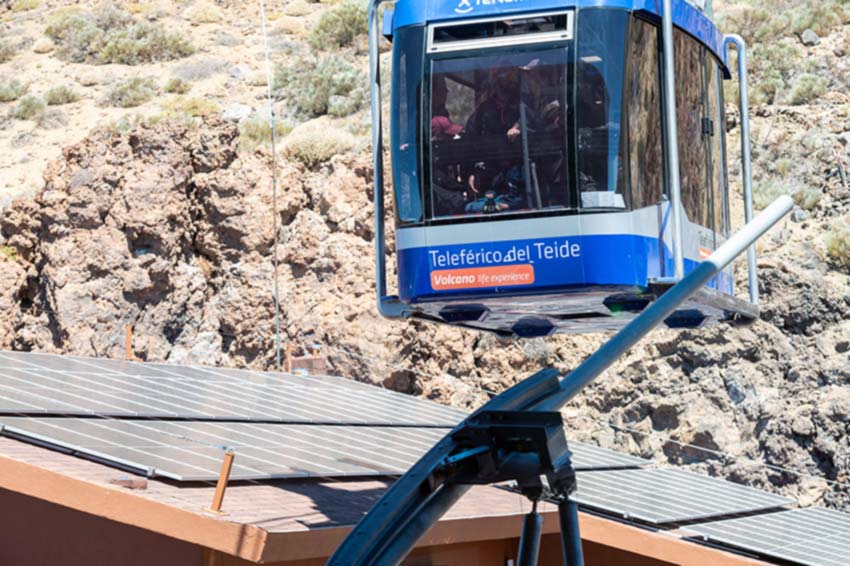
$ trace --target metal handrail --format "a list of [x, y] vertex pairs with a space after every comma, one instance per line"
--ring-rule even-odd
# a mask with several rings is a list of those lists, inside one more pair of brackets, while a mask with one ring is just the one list
[[386, 258], [385, 199], [384, 176], [383, 139], [382, 98], [379, 43], [382, 36], [381, 23], [379, 17], [379, 8], [386, 0], [372, 0], [369, 7], [369, 31], [370, 78], [372, 131], [372, 143], [374, 174], [374, 207], [376, 278], [376, 300], [378, 312], [385, 318], [394, 319], [405, 318], [404, 307], [397, 301], [388, 300], [387, 293]]
[[[723, 43], [726, 54], [730, 47], [735, 47], [738, 53], [739, 107], [741, 126], [742, 171], [745, 209], [745, 222], [749, 223], [754, 215], [752, 177], [752, 165], [750, 127], [748, 79], [748, 50], [746, 42], [741, 36], [735, 34], [725, 35]], [[759, 305], [759, 290], [757, 272], [757, 259], [755, 246], [751, 246], [747, 252], [750, 300], [753, 305]]]
[[662, 17], [664, 84], [665, 150], [667, 176], [670, 192], [671, 217], [673, 234], [674, 278], [678, 281], [685, 276], [683, 233], [683, 212], [681, 191], [679, 149], [678, 141], [675, 74], [675, 57], [672, 0], [664, 0]]

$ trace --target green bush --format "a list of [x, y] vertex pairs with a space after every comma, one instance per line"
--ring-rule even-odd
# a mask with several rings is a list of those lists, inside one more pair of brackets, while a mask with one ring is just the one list
[[17, 51], [14, 46], [4, 41], [0, 41], [0, 64], [10, 61], [13, 58]]
[[0, 103], [5, 102], [11, 102], [16, 100], [25, 94], [27, 90], [27, 87], [15, 79], [0, 79]]
[[827, 243], [829, 256], [839, 264], [850, 269], [850, 216], [836, 223], [831, 230]]
[[86, 62], [99, 64], [112, 63], [129, 65], [177, 59], [193, 53], [194, 49], [182, 33], [168, 31], [160, 24], [145, 22], [136, 22], [128, 12], [114, 8], [107, 8], [95, 14], [64, 10], [49, 17], [46, 33], [57, 45], [57, 56], [72, 62]]
[[188, 93], [191, 89], [191, 83], [190, 83], [179, 78], [173, 78], [168, 81], [164, 87], [164, 91], [167, 93], [176, 94], [184, 94]]
[[37, 119], [44, 111], [47, 105], [43, 98], [32, 95], [27, 95], [19, 100], [12, 114], [16, 119], [23, 120], [28, 120]]
[[52, 88], [46, 92], [44, 98], [48, 105], [52, 106], [68, 104], [78, 101], [80, 97], [73, 89], [67, 86]]
[[789, 100], [792, 105], [801, 105], [806, 104], [824, 95], [828, 89], [828, 80], [823, 77], [809, 73], [802, 73], [796, 80], [790, 95]]
[[294, 129], [284, 141], [283, 146], [283, 154], [287, 159], [300, 162], [310, 168], [315, 168], [328, 161], [334, 156], [348, 151], [354, 146], [355, 140], [353, 136], [347, 132], [335, 128], [328, 123], [327, 119], [318, 119], [301, 125]]
[[312, 57], [300, 60], [291, 65], [277, 67], [274, 79], [274, 87], [277, 95], [288, 103], [297, 114], [309, 117], [316, 117], [328, 114], [340, 117], [354, 113], [362, 107], [367, 99], [365, 87], [369, 81], [363, 72], [350, 62], [337, 56], [326, 55], [316, 58]]
[[145, 103], [152, 99], [156, 93], [156, 85], [150, 78], [133, 78], [122, 82], [115, 86], [111, 91], [108, 96], [109, 103], [114, 106], [124, 108], [136, 107]]
[[316, 25], [310, 33], [309, 42], [312, 47], [317, 50], [324, 50], [351, 45], [358, 36], [367, 35], [368, 21], [368, 8], [367, 3], [361, 0], [345, 0], [323, 14]]

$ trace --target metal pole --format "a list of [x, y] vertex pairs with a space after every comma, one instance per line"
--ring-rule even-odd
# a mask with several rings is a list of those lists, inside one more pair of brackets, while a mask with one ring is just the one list
[[601, 374], [640, 340], [670, 316], [682, 302], [705, 285], [749, 246], [783, 218], [794, 206], [793, 200], [787, 195], [778, 199], [750, 223], [732, 237], [679, 283], [665, 293], [642, 313], [561, 381], [559, 391], [531, 409], [539, 411], [559, 411], [567, 402]]
[[568, 498], [560, 503], [558, 508], [560, 521], [564, 562], [564, 566], [584, 566], [582, 543], [580, 533], [578, 510], [578, 504], [574, 501]]
[[676, 280], [681, 280], [684, 276], [684, 264], [682, 204], [680, 177], [679, 150], [677, 124], [674, 41], [672, 0], [663, 0], [663, 53], [664, 75], [664, 108], [666, 139], [665, 149], [672, 214], [673, 246], [674, 260], [674, 276]]
[[372, 144], [375, 188], [374, 193], [376, 276], [377, 306], [382, 315], [387, 316], [383, 307], [383, 297], [387, 295], [386, 272], [385, 236], [385, 205], [383, 147], [382, 101], [380, 67], [380, 57], [379, 44], [381, 36], [381, 25], [379, 17], [379, 8], [383, 0], [375, 0], [370, 3], [369, 12], [370, 31], [369, 38], [371, 101], [372, 135]]
[[[739, 106], [741, 125], [742, 176], [743, 182], [745, 213], [745, 220], [748, 224], [754, 216], [752, 174], [751, 137], [749, 107], [748, 76], [748, 49], [745, 41], [741, 36], [732, 34], [724, 36], [724, 46], [727, 53], [730, 46], [734, 46], [738, 54]], [[747, 250], [750, 300], [754, 305], [758, 305], [760, 301], [757, 272], [757, 261], [755, 244]]]
[[537, 511], [537, 503], [535, 500], [533, 510], [524, 517], [522, 533], [519, 548], [517, 566], [537, 566], [541, 540], [543, 524], [543, 517]]

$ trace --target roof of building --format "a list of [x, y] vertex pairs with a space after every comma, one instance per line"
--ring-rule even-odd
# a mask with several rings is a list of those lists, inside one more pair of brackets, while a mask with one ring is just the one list
[[[126, 475], [111, 467], [7, 438], [0, 438], [0, 488], [26, 495], [117, 522], [141, 528], [258, 563], [328, 557], [356, 522], [386, 490], [391, 480], [286, 480], [235, 483], [227, 489], [222, 516], [207, 511], [216, 487], [211, 483], [185, 484], [149, 479], [145, 489], [130, 489], [110, 483]], [[475, 487], [424, 537], [419, 546], [516, 538], [520, 532], [523, 514], [529, 511], [529, 503], [517, 494], [495, 487]], [[751, 565], [764, 563], [684, 541], [674, 532], [660, 532], [640, 528], [585, 513], [581, 517], [583, 539], [664, 561], [695, 565], [721, 559], [724, 564]], [[559, 532], [555, 507], [544, 503], [541, 508], [546, 534]]]

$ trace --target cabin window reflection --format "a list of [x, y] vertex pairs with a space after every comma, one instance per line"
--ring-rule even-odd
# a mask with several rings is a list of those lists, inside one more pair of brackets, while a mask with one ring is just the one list
[[674, 38], [676, 66], [676, 76], [683, 78], [677, 82], [677, 114], [680, 160], [680, 180], [683, 206], [690, 222], [706, 227], [711, 227], [711, 192], [708, 187], [711, 179], [704, 133], [711, 127], [705, 109], [705, 76], [704, 72], [705, 58], [704, 50], [696, 41], [686, 34], [677, 30]]
[[519, 213], [551, 209], [565, 209], [568, 205], [568, 169], [566, 147], [567, 51], [564, 47], [523, 51], [499, 52], [472, 57], [437, 59], [432, 64], [430, 79], [430, 107], [427, 112], [426, 132], [430, 133], [430, 156], [431, 214], [433, 218]]
[[578, 46], [576, 69], [576, 104], [578, 181], [581, 208], [614, 208], [621, 209], [626, 208], [624, 180], [624, 139], [621, 133], [623, 113], [623, 85], [625, 73], [625, 41], [629, 17], [626, 11], [604, 9], [585, 9], [580, 14], [577, 34]]
[[396, 213], [399, 224], [416, 223], [423, 221], [423, 203], [420, 178], [419, 129], [419, 105], [421, 98], [421, 80], [423, 67], [421, 54], [424, 38], [424, 28], [409, 28], [396, 33], [396, 46], [392, 78], [392, 104], [393, 112], [392, 147]]
[[708, 141], [710, 150], [712, 180], [711, 184], [712, 198], [712, 227], [716, 234], [725, 236], [726, 232], [725, 217], [725, 198], [723, 194], [727, 191], [723, 131], [725, 127], [725, 115], [722, 92], [722, 75], [718, 64], [712, 55], [707, 53], [706, 69], [707, 73], [706, 98], [708, 102], [708, 110], [706, 114], [711, 121], [711, 125], [707, 130]]
[[629, 56], [630, 66], [627, 96], [629, 107], [628, 117], [630, 152], [630, 172], [632, 207], [636, 209], [657, 205], [661, 200], [664, 179], [661, 110], [662, 106], [659, 61], [658, 30], [656, 26], [639, 19], [633, 19]]

